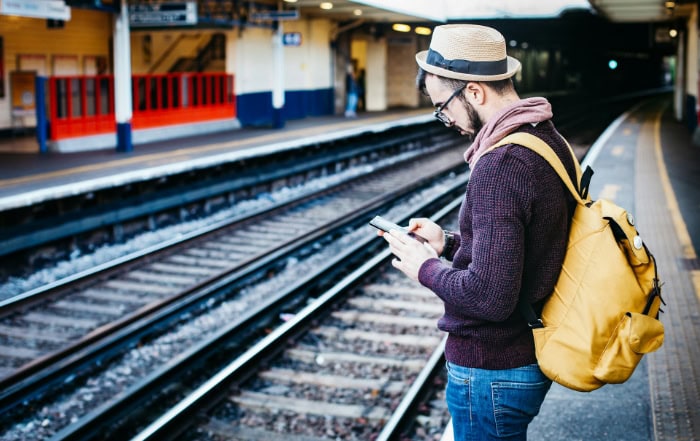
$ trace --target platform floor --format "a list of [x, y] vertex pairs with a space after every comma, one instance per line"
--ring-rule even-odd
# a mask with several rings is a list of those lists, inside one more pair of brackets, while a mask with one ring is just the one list
[[341, 139], [367, 132], [379, 132], [392, 128], [424, 122], [434, 121], [431, 110], [423, 108], [361, 113], [355, 118], [345, 118], [341, 116], [327, 116], [288, 121], [282, 129], [262, 128], [250, 128], [134, 146], [133, 151], [126, 153], [117, 152], [113, 149], [74, 153], [38, 153], [38, 146], [34, 153], [27, 153], [27, 144], [37, 142], [29, 137], [0, 138], [0, 169], [0, 211], [63, 196], [185, 171], [283, 149], [290, 150], [319, 142]]

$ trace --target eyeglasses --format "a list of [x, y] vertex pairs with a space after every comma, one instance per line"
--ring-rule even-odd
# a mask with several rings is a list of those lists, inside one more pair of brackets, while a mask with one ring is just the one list
[[454, 91], [448, 99], [439, 106], [438, 106], [434, 112], [435, 118], [442, 122], [445, 126], [450, 127], [455, 123], [449, 119], [442, 111], [447, 107], [451, 100], [455, 98], [459, 94], [463, 91], [466, 86], [466, 84]]

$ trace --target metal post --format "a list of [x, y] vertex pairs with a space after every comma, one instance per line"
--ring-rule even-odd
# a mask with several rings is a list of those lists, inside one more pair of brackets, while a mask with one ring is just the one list
[[132, 130], [131, 126], [132, 114], [131, 63], [130, 48], [130, 30], [127, 0], [121, 0], [121, 11], [114, 16], [114, 62], [115, 102], [115, 116], [117, 128], [117, 151], [124, 152], [129, 152], [133, 151], [132, 138]]
[[[48, 151], [47, 146], [47, 142], [48, 124], [46, 112], [47, 112], [46, 99], [46, 89], [47, 77], [36, 76], [35, 83], [36, 107], [36, 135], [39, 146], [40, 153], [45, 153]], [[57, 98], [51, 97], [52, 100]]]

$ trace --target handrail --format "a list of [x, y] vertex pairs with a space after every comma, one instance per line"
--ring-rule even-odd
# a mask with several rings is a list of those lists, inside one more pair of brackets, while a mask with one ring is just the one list
[[198, 39], [201, 37], [201, 33], [191, 35], [193, 34], [180, 34], [170, 45], [149, 69], [148, 72], [149, 74], [153, 74], [175, 49], [180, 42], [186, 38], [191, 39]]

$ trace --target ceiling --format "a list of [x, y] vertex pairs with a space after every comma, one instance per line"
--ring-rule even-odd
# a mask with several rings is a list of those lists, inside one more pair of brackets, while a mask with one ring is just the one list
[[[303, 16], [325, 17], [338, 21], [349, 21], [360, 20], [367, 22], [439, 23], [449, 21], [484, 18], [518, 18], [527, 16], [527, 3], [522, 0], [486, 0], [469, 5], [463, 0], [298, 0], [294, 1], [284, 0], [285, 7], [289, 9], [298, 8]], [[679, 0], [671, 3], [666, 0], [587, 0], [587, 6], [613, 22], [653, 22], [672, 21], [680, 17], [687, 17], [692, 11], [695, 0]], [[332, 9], [321, 9], [320, 4], [325, 1], [333, 4]], [[430, 1], [433, 8], [425, 8], [425, 1]], [[533, 3], [532, 9], [542, 5], [541, 1]], [[580, 7], [581, 2], [572, 1], [575, 7]], [[408, 5], [417, 5], [412, 10], [422, 12], [412, 12]], [[482, 15], [490, 12], [495, 15], [488, 17]], [[376, 6], [385, 4], [390, 6]]]
[[320, 5], [324, 0], [297, 0], [294, 2], [288, 2], [285, 0], [285, 5], [289, 8], [298, 8], [303, 16], [319, 17], [323, 17], [338, 21], [359, 20], [371, 22], [426, 22], [425, 18], [393, 11], [383, 9], [349, 0], [327, 0], [333, 5], [332, 9], [321, 9]]
[[695, 1], [680, 0], [678, 1], [654, 0], [588, 0], [593, 8], [611, 21], [616, 22], [653, 22], [670, 21], [690, 15]]

